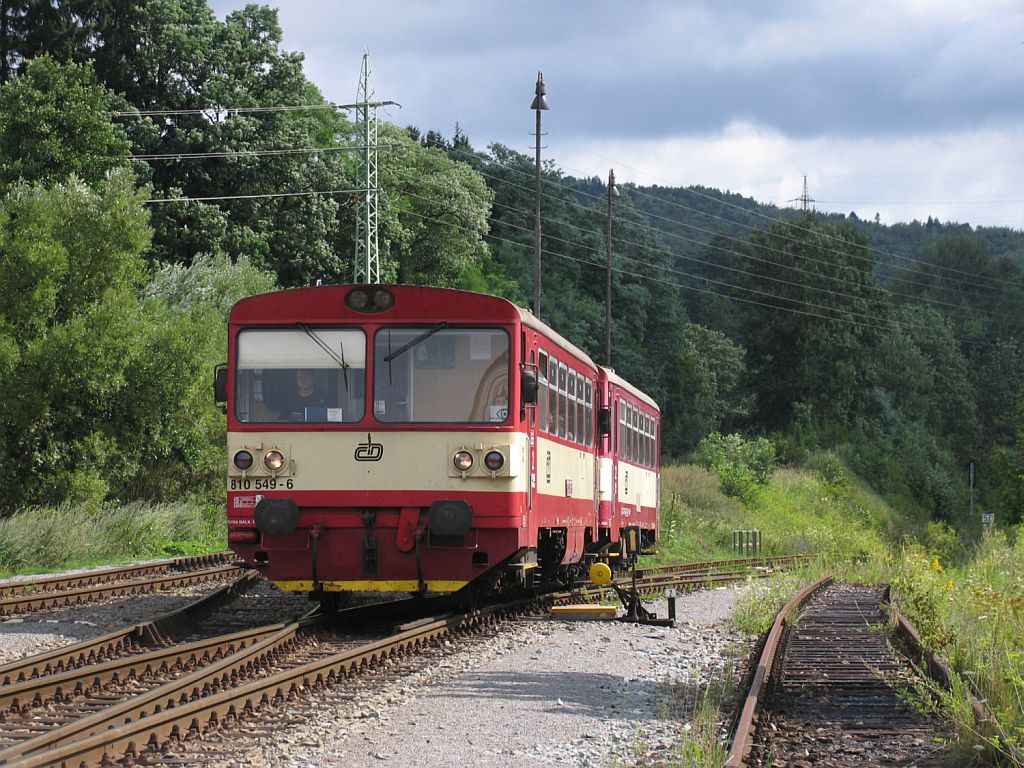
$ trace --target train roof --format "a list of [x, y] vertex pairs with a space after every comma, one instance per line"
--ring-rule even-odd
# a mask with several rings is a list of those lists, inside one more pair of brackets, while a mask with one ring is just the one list
[[355, 289], [385, 289], [391, 293], [400, 309], [408, 309], [406, 302], [413, 301], [417, 309], [425, 313], [443, 314], [458, 322], [478, 320], [482, 315], [502, 323], [515, 322], [519, 308], [507, 299], [477, 292], [421, 286], [384, 284], [374, 285], [338, 284], [286, 289], [252, 296], [239, 300], [231, 310], [231, 321], [247, 323], [278, 323], [296, 319], [300, 315], [305, 322], [332, 322], [358, 320], [364, 322], [379, 322], [387, 315], [357, 312], [346, 305], [345, 298]]
[[568, 351], [591, 366], [595, 370], [599, 369], [597, 364], [583, 351], [534, 316], [530, 310], [515, 305], [519, 312], [522, 323], [528, 327], [543, 334]]
[[601, 370], [609, 381], [627, 391], [642, 402], [648, 405], [660, 413], [660, 408], [656, 401], [648, 395], [618, 375], [613, 369], [601, 366]]

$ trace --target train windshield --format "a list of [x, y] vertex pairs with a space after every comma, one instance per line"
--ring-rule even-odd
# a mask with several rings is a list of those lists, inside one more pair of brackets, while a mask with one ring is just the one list
[[502, 423], [507, 420], [509, 409], [509, 336], [504, 330], [487, 328], [450, 328], [442, 324], [420, 327], [383, 327], [376, 332], [374, 343], [374, 415], [378, 421], [393, 423]]
[[349, 423], [361, 420], [365, 412], [366, 386], [366, 337], [361, 329], [318, 328], [299, 324], [295, 328], [249, 329], [241, 331], [238, 337], [234, 407], [236, 416], [240, 422], [268, 423], [277, 422]]

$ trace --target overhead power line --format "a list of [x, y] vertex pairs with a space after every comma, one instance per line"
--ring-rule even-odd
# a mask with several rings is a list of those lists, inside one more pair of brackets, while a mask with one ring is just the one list
[[[301, 148], [256, 150], [227, 152], [191, 153], [184, 154], [172, 153], [131, 156], [135, 159], [156, 160], [221, 158], [236, 156], [240, 157], [249, 156], [298, 154], [303, 152], [330, 151], [351, 151], [357, 147], [323, 147], [321, 148]], [[156, 115], [211, 113], [219, 111], [229, 113], [294, 111], [305, 109], [343, 109], [368, 106], [368, 101], [353, 105], [322, 104], [269, 107], [239, 107], [233, 108], [219, 107], [191, 110], [152, 110], [116, 113], [123, 116], [151, 114]], [[188, 200], [209, 201], [311, 195], [352, 194], [351, 190], [325, 190], [288, 193], [273, 193], [262, 195], [230, 195], [199, 197], [187, 197], [156, 199], [151, 202], [178, 202]], [[812, 274], [818, 278], [833, 279], [840, 283], [852, 283], [837, 277], [808, 272], [793, 265], [782, 264], [716, 245], [706, 244], [706, 247], [739, 257], [746, 260], [762, 261], [797, 273]], [[685, 193], [698, 195], [721, 204], [741, 210], [748, 215], [754, 215], [774, 221], [784, 221], [742, 207], [721, 199], [690, 189], [682, 188]], [[731, 220], [652, 195], [646, 195], [665, 204], [711, 216], [724, 222], [747, 229], [754, 229], [748, 224]], [[732, 242], [742, 242], [745, 247], [751, 245], [746, 241], [741, 241], [728, 236], [720, 236], [712, 231], [679, 220], [669, 219], [652, 214], [642, 214], [651, 217], [670, 221], [674, 224], [721, 237]], [[944, 270], [965, 276], [960, 279], [965, 281], [968, 276], [1004, 285], [1005, 281], [936, 265], [928, 265], [940, 271]], [[897, 293], [883, 286], [882, 290], [894, 295], [945, 306], [957, 306], [940, 300]], [[731, 269], [725, 266], [681, 254], [671, 253], [674, 257], [704, 264], [716, 269]], [[676, 238], [697, 244], [704, 244], [699, 241], [685, 236], [651, 227], [642, 228], [658, 232], [663, 236]], [[920, 283], [911, 279], [895, 275], [890, 279], [916, 285]], [[917, 266], [918, 262], [908, 257], [891, 254], [887, 254]], [[786, 254], [789, 256], [814, 262], [819, 260], [799, 254]], [[853, 258], [870, 261], [873, 267], [875, 260], [853, 254]], [[983, 285], [967, 280], [968, 284], [983, 290]], [[770, 252], [780, 252], [773, 248], [761, 245], [761, 248]], [[815, 287], [813, 289], [838, 294], [842, 293]], [[505, 166], [510, 172], [520, 173], [518, 169]], [[869, 247], [870, 251], [881, 254], [886, 253]], [[823, 233], [827, 238], [837, 239], [834, 235]], [[978, 311], [990, 314], [997, 314], [980, 308]], [[495, 176], [482, 172], [486, 176], [499, 181]], [[633, 193], [643, 195], [638, 188], [634, 188]], [[745, 271], [732, 269], [743, 274], [751, 274]], [[860, 270], [866, 274], [874, 274], [868, 270]], [[578, 193], [594, 197], [585, 192], [577, 191]], [[650, 246], [637, 245], [649, 250]], [[395, 102], [378, 102], [382, 105]], [[780, 281], [795, 285], [792, 281]], [[836, 254], [841, 251], [833, 250]]]
[[[679, 289], [716, 296], [731, 301], [760, 306], [764, 308], [855, 326], [880, 330], [890, 330], [903, 327], [898, 321], [892, 320], [885, 324], [858, 321], [842, 316], [848, 314], [845, 310], [828, 308], [828, 310], [839, 314], [828, 315], [796, 308], [776, 305], [766, 302], [723, 293], [714, 290], [684, 284], [675, 280], [663, 279], [613, 266], [611, 271], [641, 280], [663, 284]], [[590, 261], [544, 248], [544, 255], [579, 263], [603, 270], [607, 268], [605, 264]], [[411, 211], [404, 212], [420, 219], [427, 220], [461, 229], [465, 228], [451, 222]], [[492, 239], [519, 248], [530, 248], [526, 244], [507, 239], [488, 235], [488, 239]], [[670, 268], [652, 265], [659, 269], [672, 272]], [[693, 278], [699, 280], [704, 278]]]
[[[745, 208], [725, 199], [706, 194], [690, 187], [678, 187], [682, 192], [706, 199], [721, 205], [741, 211], [748, 215], [775, 223], [785, 223], [800, 231], [811, 233], [809, 229], [794, 221], [771, 216], [760, 211]], [[969, 281], [980, 280], [999, 285], [1008, 285], [1007, 281], [940, 265], [928, 265], [938, 271], [956, 274]], [[733, 222], [713, 214], [709, 214], [650, 194], [650, 196], [668, 205], [676, 206], [726, 221], [746, 229], [754, 229], [751, 225], [737, 221]], [[873, 253], [889, 257], [890, 259], [918, 264], [918, 260], [869, 246], [869, 250]], [[831, 240], [838, 240], [837, 236], [823, 231], [822, 236]], [[650, 176], [650, 174], [622, 163], [621, 165], [642, 174]], [[596, 155], [610, 161], [600, 154]]]
[[[215, 159], [235, 157], [250, 157], [307, 154], [325, 152], [339, 152], [360, 151], [366, 149], [365, 145], [353, 145], [349, 146], [336, 146], [278, 149], [242, 150], [215, 151], [205, 152], [175, 152], [129, 155], [127, 159], [138, 160], [168, 160]], [[393, 145], [378, 145], [382, 146], [395, 146]]]
[[[714, 236], [716, 240], [732, 242], [748, 250], [741, 251], [723, 246], [715, 242], [706, 242], [648, 225], [631, 222], [631, 226], [668, 238], [685, 241], [710, 250], [734, 256], [744, 261], [760, 262], [786, 270], [848, 285], [861, 285], [855, 281], [843, 278], [833, 274], [809, 271], [793, 264], [786, 264], [757, 256], [750, 252], [751, 241], [717, 233], [692, 224], [650, 213], [637, 211], [638, 215], [678, 225]], [[782, 250], [766, 243], [757, 243], [757, 251], [778, 254], [804, 262], [820, 264], [827, 267], [833, 267], [835, 263], [807, 255]], [[879, 284], [878, 289], [889, 295], [941, 306], [957, 308], [961, 305], [938, 299], [899, 292]], [[661, 252], [679, 259], [706, 265], [713, 268], [731, 271], [743, 271], [697, 257], [675, 252], [661, 250]], [[477, 169], [477, 173], [495, 182], [525, 191], [532, 191], [524, 185], [516, 184], [491, 173]], [[543, 197], [577, 207], [582, 210], [590, 210], [574, 201], [566, 201], [563, 197], [543, 192]], [[848, 269], [863, 276], [877, 286], [873, 270], [864, 270], [847, 264]], [[926, 285], [914, 279], [893, 274], [889, 279], [893, 282], [904, 283], [916, 286]], [[846, 258], [850, 252], [825, 245], [817, 250]], [[604, 197], [574, 188], [573, 193], [600, 202]], [[509, 171], [524, 176], [529, 175], [524, 171], [507, 166], [499, 166]], [[784, 235], [775, 235], [784, 241], [796, 243], [802, 242]], [[967, 296], [976, 298], [989, 297], [988, 293], [978, 294], [967, 292]], [[561, 222], [564, 227], [583, 228], [569, 222]], [[996, 312], [979, 308], [979, 312], [999, 316]], [[557, 183], [549, 182], [547, 188], [558, 187]], [[648, 245], [634, 244], [639, 248], [650, 249]], [[976, 286], [983, 291], [991, 290], [986, 287]], [[527, 213], [520, 209], [516, 209], [520, 213]]]
[[[394, 105], [401, 106], [392, 101], [380, 101], [349, 104], [326, 103], [298, 105], [283, 105], [267, 107], [237, 107], [215, 106], [199, 109], [182, 109], [124, 111], [112, 113], [119, 117], [202, 114], [218, 113], [233, 114], [296, 111], [314, 109], [351, 109]], [[799, 229], [807, 229], [792, 221], [770, 216], [759, 211], [748, 209], [724, 199], [715, 197], [691, 188], [679, 187], [684, 193], [698, 196], [728, 207], [739, 210], [748, 215], [779, 223], [785, 222]], [[941, 265], [928, 265], [933, 270], [959, 275], [961, 280], [970, 285], [981, 287], [985, 284], [1007, 285], [1006, 281]], [[754, 230], [752, 226], [741, 221], [729, 219], [652, 195], [646, 195], [665, 204], [698, 213], [745, 229]], [[909, 257], [887, 252], [868, 245], [870, 252], [915, 265], [918, 261]], [[600, 157], [649, 176], [646, 172], [596, 153]], [[163, 157], [137, 158], [170, 160], [173, 153], [167, 153]], [[834, 235], [826, 232], [820, 234], [829, 239], [837, 239]], [[802, 196], [797, 201], [812, 202], [811, 198]], [[192, 153], [195, 158], [203, 157], [204, 153]], [[282, 154], [301, 150], [282, 150]], [[274, 150], [266, 150], [267, 154], [273, 154]], [[645, 194], [635, 188], [634, 193]], [[677, 222], [683, 226], [690, 226], [683, 222]], [[806, 176], [804, 190], [806, 194]]]
[[325, 196], [339, 194], [364, 194], [366, 190], [362, 188], [352, 189], [316, 190], [257, 194], [247, 194], [212, 196], [184, 196], [172, 198], [153, 198], [143, 201], [148, 204], [157, 204], [179, 202], [204, 202], [243, 199], [263, 199], [289, 197]]
[[[138, 117], [184, 115], [235, 114], [270, 113], [328, 109], [333, 110], [341, 109], [346, 110], [355, 109], [358, 105], [348, 104], [320, 103], [320, 104], [269, 106], [261, 107], [231, 107], [219, 105], [213, 105], [204, 108], [141, 110], [119, 111], [113, 112], [114, 117]], [[384, 102], [388, 104], [394, 104], [394, 102]]]

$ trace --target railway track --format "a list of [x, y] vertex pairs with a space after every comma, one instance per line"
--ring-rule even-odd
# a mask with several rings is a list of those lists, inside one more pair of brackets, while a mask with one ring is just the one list
[[142, 565], [94, 570], [71, 575], [14, 580], [0, 583], [0, 618], [56, 608], [74, 606], [110, 598], [147, 594], [203, 583], [231, 578], [240, 571], [233, 553], [224, 553], [170, 559]]
[[951, 764], [947, 745], [955, 736], [947, 725], [919, 712], [899, 694], [916, 676], [912, 666], [889, 645], [883, 604], [887, 596], [883, 588], [833, 583], [827, 578], [800, 591], [780, 612], [770, 631], [737, 727], [727, 766], [834, 766], [893, 765], [942, 766]]
[[[59, 707], [22, 707], [23, 720], [4, 724], [11, 744], [0, 751], [0, 762], [6, 766], [101, 765], [106, 761], [146, 759], [143, 752], [155, 757], [178, 742], [201, 735], [205, 731], [255, 715], [269, 705], [277, 705], [375, 667], [394, 656], [411, 652], [440, 639], [478, 630], [521, 606], [506, 605], [420, 623], [399, 633], [341, 630], [331, 623], [336, 617], [311, 616], [289, 624], [264, 627], [245, 633], [161, 651], [123, 663], [102, 666], [102, 673], [110, 682], [96, 687], [92, 698], [79, 694], [68, 710], [84, 711], [85, 716], [63, 718]], [[96, 677], [97, 669], [76, 674], [76, 691], [82, 691], [83, 681]], [[69, 689], [69, 682], [61, 679], [62, 690]]]
[[[506, 618], [576, 596], [565, 593], [509, 603], [467, 613], [450, 613], [444, 600], [404, 600], [353, 608], [328, 616], [310, 615], [295, 621], [251, 628], [220, 636], [193, 639], [199, 608], [184, 616], [165, 617], [152, 626], [137, 627], [0, 668], [0, 763], [6, 766], [101, 765], [117, 760], [158, 762], [163, 751], [189, 749], [182, 743], [229, 724], [264, 718], [286, 701], [344, 681], [430, 647], [492, 628]], [[668, 583], [681, 586], [742, 578], [737, 562], [665, 567], [645, 576], [647, 590]], [[231, 598], [224, 596], [201, 609], [206, 616]], [[241, 582], [233, 588], [237, 596], [249, 586]]]
[[[642, 594], [654, 594], [670, 587], [684, 590], [733, 583], [744, 580], [752, 576], [765, 577], [780, 569], [796, 566], [808, 559], [804, 556], [781, 556], [779, 557], [736, 559], [674, 564], [649, 568], [637, 569], [635, 582], [629, 577], [620, 578], [617, 583], [622, 587], [634, 587]], [[571, 592], [573, 598], [587, 600], [605, 599], [612, 590], [608, 587], [590, 585], [577, 588]]]

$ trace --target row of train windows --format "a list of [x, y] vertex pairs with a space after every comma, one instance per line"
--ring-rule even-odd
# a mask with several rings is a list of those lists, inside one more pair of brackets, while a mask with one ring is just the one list
[[618, 455], [627, 460], [643, 466], [654, 468], [657, 466], [657, 427], [655, 419], [620, 398], [619, 403], [619, 432]]
[[594, 388], [592, 380], [542, 351], [539, 356], [538, 422], [542, 431], [585, 446], [593, 446], [593, 429], [594, 419], [593, 398]]

